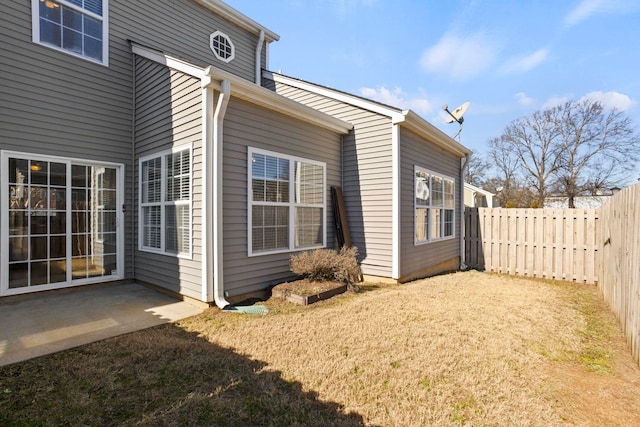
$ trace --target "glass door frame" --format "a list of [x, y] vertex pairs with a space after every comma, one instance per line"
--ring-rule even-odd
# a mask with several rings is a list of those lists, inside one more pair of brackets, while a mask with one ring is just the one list
[[[0, 296], [14, 295], [48, 290], [65, 288], [94, 283], [119, 280], [124, 279], [124, 259], [124, 235], [125, 227], [123, 207], [124, 206], [125, 178], [124, 164], [54, 156], [4, 150], [0, 150]], [[34, 161], [65, 163], [68, 172], [75, 166], [103, 167], [116, 169], [116, 265], [116, 270], [109, 275], [73, 279], [71, 263], [73, 258], [71, 241], [72, 239], [71, 216], [72, 207], [71, 174], [67, 173], [66, 190], [66, 254], [65, 258], [67, 275], [67, 279], [62, 282], [14, 288], [9, 289], [9, 200], [10, 196], [9, 175], [9, 158], [27, 159]]]

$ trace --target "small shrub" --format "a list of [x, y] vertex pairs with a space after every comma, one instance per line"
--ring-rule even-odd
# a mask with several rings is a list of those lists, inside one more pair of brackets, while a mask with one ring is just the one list
[[357, 247], [343, 247], [339, 252], [331, 249], [317, 249], [290, 256], [291, 271], [308, 279], [316, 281], [333, 281], [350, 284], [360, 280], [360, 268], [357, 262]]

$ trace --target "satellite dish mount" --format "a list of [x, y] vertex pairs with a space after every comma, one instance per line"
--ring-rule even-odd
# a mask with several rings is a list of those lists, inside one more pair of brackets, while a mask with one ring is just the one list
[[459, 136], [462, 130], [464, 120], [463, 116], [471, 103], [468, 101], [461, 105], [451, 112], [446, 104], [443, 106], [443, 110], [448, 113], [448, 117], [444, 118], [446, 123], [450, 123], [457, 122], [460, 126], [457, 133], [452, 137], [454, 139]]

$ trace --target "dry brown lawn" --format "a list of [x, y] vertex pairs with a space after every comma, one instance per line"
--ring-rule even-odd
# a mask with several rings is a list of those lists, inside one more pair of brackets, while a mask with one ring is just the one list
[[209, 341], [268, 364], [265, 369], [281, 372], [285, 379], [301, 383], [304, 389], [318, 393], [319, 399], [339, 403], [345, 411], [360, 414], [368, 425], [409, 426], [421, 425], [536, 426], [567, 425], [640, 425], [640, 369], [633, 363], [614, 319], [600, 300], [595, 287], [536, 281], [472, 272], [435, 277], [405, 285], [376, 287], [375, 290], [305, 310], [295, 310], [274, 300], [271, 305], [272, 315], [262, 318], [236, 320], [212, 316], [216, 328], [207, 328], [200, 318], [183, 323], [187, 329], [201, 332]]
[[632, 360], [616, 322], [602, 302], [595, 287], [537, 281], [465, 271], [400, 285], [365, 285], [360, 293], [348, 293], [304, 308], [274, 299], [265, 302], [271, 311], [266, 317], [223, 313], [214, 308], [178, 324], [155, 328], [0, 369], [0, 425], [45, 425], [58, 424], [187, 425], [440, 426], [640, 426], [640, 369]]

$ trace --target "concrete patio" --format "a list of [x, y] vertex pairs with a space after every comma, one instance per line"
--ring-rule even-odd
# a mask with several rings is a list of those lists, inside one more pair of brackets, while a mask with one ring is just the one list
[[37, 293], [0, 299], [0, 366], [7, 365], [40, 356], [68, 349], [104, 339], [197, 315], [205, 309], [205, 305], [178, 300], [149, 288], [135, 283], [112, 283], [114, 284], [91, 285], [70, 289]]

